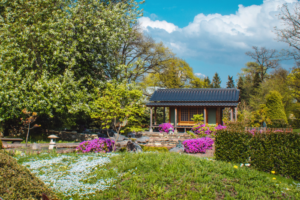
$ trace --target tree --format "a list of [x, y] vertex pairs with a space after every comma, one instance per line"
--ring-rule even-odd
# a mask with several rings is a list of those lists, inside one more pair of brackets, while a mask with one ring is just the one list
[[278, 91], [270, 91], [268, 95], [266, 95], [266, 105], [268, 109], [267, 113], [268, 113], [269, 118], [272, 120], [282, 120], [286, 123], [287, 123], [287, 119], [286, 115], [282, 101], [282, 97]]
[[233, 77], [234, 76], [228, 76], [227, 88], [235, 88]]
[[213, 78], [212, 83], [213, 84], [211, 84], [213, 88], [221, 88], [220, 83], [221, 85], [221, 80], [217, 72], [216, 72]]
[[293, 69], [291, 73], [288, 76], [287, 81], [288, 79], [288, 84], [293, 97], [298, 101], [296, 102], [300, 102], [300, 68], [297, 68]]
[[253, 46], [254, 52], [249, 52], [251, 51], [246, 52], [246, 55], [250, 56], [256, 62], [251, 62], [247, 63], [248, 70], [249, 70], [255, 73], [258, 73], [262, 82], [265, 78], [267, 74], [267, 71], [271, 69], [276, 69], [279, 65], [278, 53], [276, 50], [272, 49], [266, 49], [265, 47], [261, 47], [259, 50], [258, 47]]
[[245, 88], [244, 81], [242, 76], [239, 76], [239, 79], [237, 85], [237, 89], [241, 90], [240, 91], [240, 99], [246, 101], [247, 94], [245, 92]]
[[124, 66], [115, 64], [119, 62], [114, 55], [120, 48], [132, 30], [132, 26], [136, 23], [136, 18], [141, 15], [137, 8], [137, 3], [131, 0], [124, 3], [104, 3], [100, 1], [84, 0], [70, 1], [72, 0], [41, 1], [28, 0], [24, 1], [6, 1], [1, 3], [0, 50], [0, 64], [1, 68], [0, 75], [0, 100], [0, 120], [5, 121], [9, 119], [20, 118], [22, 108], [32, 109], [41, 114], [45, 113], [52, 117], [55, 113], [61, 113], [65, 116], [83, 111], [88, 113], [89, 109], [88, 102], [92, 100], [95, 93], [95, 88], [103, 86], [109, 77], [110, 72], [115, 70], [122, 71]]
[[205, 79], [204, 80], [208, 88], [211, 88], [212, 87], [211, 82], [209, 78], [210, 77], [205, 77]]
[[35, 125], [31, 127], [31, 123], [35, 122], [37, 118], [37, 114], [36, 112], [32, 112], [32, 115], [31, 112], [27, 111], [27, 109], [23, 109], [22, 112], [25, 116], [26, 117], [25, 119], [21, 118], [21, 120], [24, 126], [24, 130], [25, 129], [27, 128], [26, 145], [27, 148], [28, 139], [29, 135], [29, 131], [32, 129], [37, 128], [35, 127], [40, 127], [40, 125], [34, 124]]
[[288, 5], [284, 4], [281, 9], [281, 13], [279, 17], [286, 27], [282, 29], [278, 29], [276, 26], [275, 28], [279, 41], [282, 41], [286, 43], [290, 46], [295, 50], [286, 50], [284, 55], [293, 57], [296, 62], [296, 66], [300, 67], [300, 48], [299, 44], [300, 36], [300, 8], [300, 4], [298, 1], [294, 3], [294, 5], [293, 9], [290, 9]]
[[260, 104], [259, 109], [255, 111], [252, 112], [251, 121], [251, 126], [254, 127], [263, 127], [263, 123], [265, 122], [268, 125], [272, 124], [272, 122], [270, 118], [269, 117], [268, 113], [270, 109], [264, 104]]
[[164, 67], [155, 73], [151, 73], [147, 76], [146, 76], [141, 84], [141, 85], [145, 91], [148, 87], [176, 88], [181, 88], [190, 87], [190, 83], [195, 84], [196, 82], [195, 80], [196, 78], [193, 72], [193, 69], [183, 60], [175, 57], [175, 58], [163, 62]]
[[[107, 84], [105, 88], [98, 90], [98, 98], [94, 101], [90, 103], [92, 110], [90, 114], [92, 118], [107, 129], [107, 134], [109, 138], [108, 129], [112, 126], [117, 133], [118, 133], [117, 138], [115, 135], [115, 141], [117, 141], [119, 137], [120, 133], [124, 133], [124, 130], [121, 130], [122, 126], [128, 123], [138, 120], [134, 117], [137, 115], [142, 115], [145, 109], [141, 106], [142, 102], [142, 90], [138, 89], [132, 84], [128, 84], [124, 82], [120, 84], [116, 82], [112, 82]], [[112, 149], [115, 150], [115, 143]]]

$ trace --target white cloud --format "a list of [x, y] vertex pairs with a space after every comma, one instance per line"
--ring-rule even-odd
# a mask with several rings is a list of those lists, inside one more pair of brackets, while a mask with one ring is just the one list
[[147, 31], [148, 29], [146, 28], [150, 27], [153, 28], [162, 29], [168, 32], [168, 33], [172, 33], [174, 31], [178, 29], [178, 27], [171, 23], [166, 22], [165, 20], [161, 21], [157, 20], [156, 21], [152, 21], [149, 17], [142, 17], [140, 18], [139, 19], [139, 23], [140, 23], [142, 28]]
[[142, 28], [150, 34], [156, 41], [162, 41], [176, 53], [179, 57], [195, 59], [212, 63], [219, 63], [233, 65], [242, 65], [250, 59], [244, 53], [250, 50], [252, 46], [271, 48], [280, 50], [288, 46], [284, 43], [276, 41], [276, 35], [274, 32], [274, 26], [282, 27], [281, 21], [277, 18], [280, 11], [280, 7], [285, 3], [292, 5], [298, 0], [264, 0], [263, 5], [254, 5], [245, 7], [240, 4], [235, 14], [226, 15], [216, 14], [205, 15], [201, 13], [195, 16], [193, 22], [190, 22], [186, 27], [180, 28], [174, 24], [166, 21], [161, 21], [157, 20], [153, 21], [147, 17], [143, 17], [139, 19]]
[[195, 73], [196, 76], [201, 77], [205, 77], [207, 76], [201, 73]]

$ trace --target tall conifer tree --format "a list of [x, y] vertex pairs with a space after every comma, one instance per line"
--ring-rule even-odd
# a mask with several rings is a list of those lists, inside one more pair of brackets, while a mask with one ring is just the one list
[[233, 76], [228, 76], [227, 88], [234, 88], [235, 87], [234, 83]]
[[220, 83], [221, 85], [221, 80], [217, 72], [216, 72], [213, 78], [212, 83], [212, 87], [215, 88], [221, 88]]

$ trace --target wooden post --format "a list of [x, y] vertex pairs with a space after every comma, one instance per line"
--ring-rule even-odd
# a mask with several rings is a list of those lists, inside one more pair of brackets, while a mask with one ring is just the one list
[[231, 106], [230, 111], [230, 121], [233, 121], [233, 108]]
[[177, 107], [175, 107], [175, 120], [174, 129], [174, 133], [177, 133]]
[[203, 113], [204, 117], [204, 124], [208, 123], [207, 122], [207, 110], [205, 106], [204, 111], [204, 115]]
[[152, 112], [153, 110], [151, 106], [150, 108], [150, 127], [149, 132], [153, 132], [152, 123]]
[[237, 122], [237, 116], [238, 112], [237, 107], [235, 107], [235, 122]]
[[154, 125], [157, 125], [157, 107], [155, 107], [154, 110]]
[[163, 107], [163, 123], [166, 123], [165, 118], [165, 107]]

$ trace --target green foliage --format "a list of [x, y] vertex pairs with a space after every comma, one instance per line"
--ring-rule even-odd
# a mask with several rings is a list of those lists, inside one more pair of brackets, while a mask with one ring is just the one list
[[32, 175], [28, 169], [18, 164], [16, 160], [10, 156], [5, 153], [0, 153], [0, 197], [4, 199], [41, 199], [43, 193], [45, 193], [49, 198], [53, 199], [57, 199], [56, 195], [41, 181], [33, 175]]
[[270, 120], [269, 113], [268, 113], [270, 109], [264, 104], [261, 104], [259, 110], [254, 111], [252, 112], [251, 121], [250, 123], [252, 127], [262, 127], [264, 122], [268, 125], [272, 124], [272, 121]]
[[228, 82], [226, 83], [227, 87], [225, 88], [235, 88], [233, 77], [234, 76], [228, 76]]
[[270, 91], [270, 92], [266, 97], [266, 106], [267, 106], [269, 110], [267, 111], [268, 117], [272, 120], [282, 120], [286, 123], [287, 123], [287, 119], [283, 104], [282, 103], [282, 97], [279, 92], [275, 91]]
[[204, 119], [203, 114], [197, 114], [192, 116], [194, 117], [192, 118], [191, 118], [196, 124], [202, 122], [203, 124]]
[[9, 119], [19, 118], [22, 109], [26, 107], [28, 111], [34, 111], [52, 116], [57, 113], [63, 114], [62, 119], [69, 115], [82, 111], [89, 112], [88, 102], [92, 100], [95, 93], [94, 88], [102, 87], [107, 78], [118, 78], [112, 76], [116, 71], [120, 72], [123, 68], [114, 54], [120, 49], [136, 21], [137, 16], [140, 16], [140, 11], [137, 11], [137, 3], [132, 0], [121, 3], [104, 4], [100, 1], [84, 0], [73, 1], [69, 0], [59, 0], [55, 1], [49, 0], [41, 1], [27, 0], [25, 1], [5, 1], [1, 2], [0, 51], [0, 85], [1, 89], [0, 96], [1, 100], [0, 107], [0, 122]]
[[274, 171], [279, 174], [284, 176], [291, 177], [296, 180], [300, 180], [300, 173], [299, 169], [300, 161], [300, 135], [297, 133], [285, 133], [281, 132], [267, 133], [256, 133], [254, 136], [250, 133], [246, 133], [243, 131], [218, 131], [216, 136], [215, 145], [216, 150], [215, 153], [216, 159], [226, 161], [237, 163], [249, 163], [256, 169], [267, 172]]
[[212, 80], [212, 84], [211, 82], [212, 88], [221, 88], [221, 80], [217, 72], [216, 72]]
[[0, 151], [3, 147], [2, 140], [0, 138]]
[[165, 152], [169, 152], [169, 150], [165, 147], [159, 147], [147, 146], [141, 145], [142, 150], [146, 152], [148, 151], [152, 151]]
[[292, 94], [295, 99], [297, 99], [298, 102], [300, 102], [300, 89], [299, 91], [300, 85], [300, 68], [297, 68], [293, 69], [291, 73], [288, 76], [288, 81], [289, 89], [290, 89]]
[[197, 137], [193, 132], [189, 131], [187, 131], [187, 135], [188, 134], [193, 138], [197, 138]]

